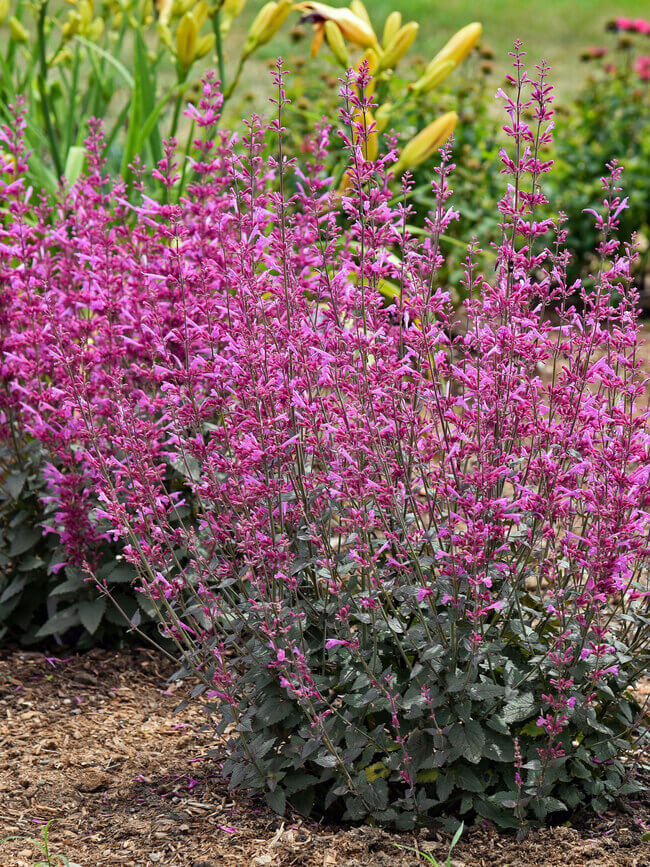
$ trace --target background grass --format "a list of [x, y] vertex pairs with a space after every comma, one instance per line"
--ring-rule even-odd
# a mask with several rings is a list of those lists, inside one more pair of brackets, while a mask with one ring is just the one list
[[[552, 78], [561, 98], [576, 92], [584, 73], [579, 57], [580, 51], [591, 44], [609, 44], [612, 37], [604, 32], [606, 21], [619, 16], [650, 17], [650, 0], [535, 0], [416, 0], [366, 0], [366, 6], [380, 37], [386, 15], [395, 8], [401, 11], [405, 20], [414, 19], [420, 23], [420, 31], [412, 51], [429, 57], [457, 30], [471, 21], [482, 21], [484, 42], [495, 50], [497, 73], [505, 73], [509, 64], [508, 52], [516, 38], [523, 39], [531, 64], [545, 58], [552, 66]], [[292, 13], [284, 29], [259, 55], [268, 58], [295, 53], [286, 35], [289, 26], [299, 20], [298, 13]], [[247, 26], [255, 12], [263, 5], [263, 0], [250, 0], [241, 22]], [[244, 83], [259, 86], [259, 64], [251, 64]], [[330, 0], [330, 5], [347, 5], [335, 0]]]

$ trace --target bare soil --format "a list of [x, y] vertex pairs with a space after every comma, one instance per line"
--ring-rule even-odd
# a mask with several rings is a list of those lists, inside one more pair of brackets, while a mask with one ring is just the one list
[[[412, 846], [445, 861], [449, 839], [436, 832], [398, 835], [367, 827], [342, 828], [313, 824], [292, 813], [281, 819], [257, 800], [231, 794], [220, 777], [219, 760], [205, 754], [215, 743], [200, 706], [195, 703], [173, 715], [185, 688], [166, 682], [174, 667], [155, 652], [143, 649], [121, 653], [98, 650], [64, 659], [16, 650], [0, 654], [0, 837], [15, 834], [37, 837], [51, 818], [51, 852], [63, 854], [80, 867], [138, 867], [158, 864], [167, 867], [204, 867], [276, 865], [307, 867], [413, 865], [426, 863], [415, 855], [396, 848], [400, 845]], [[453, 854], [454, 864], [481, 867], [576, 865], [631, 867], [650, 865], [650, 842], [641, 839], [650, 824], [650, 795], [599, 816], [587, 815], [569, 826], [534, 831], [523, 844], [482, 824], [467, 830]], [[0, 867], [31, 867], [37, 856], [36, 848], [23, 840], [0, 843]]]

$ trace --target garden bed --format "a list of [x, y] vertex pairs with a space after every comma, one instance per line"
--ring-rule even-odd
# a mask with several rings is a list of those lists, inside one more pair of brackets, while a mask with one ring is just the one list
[[[174, 715], [184, 688], [169, 688], [165, 681], [173, 669], [162, 657], [147, 649], [121, 654], [97, 650], [62, 660], [24, 651], [6, 652], [0, 659], [0, 772], [1, 834], [38, 836], [45, 822], [53, 818], [51, 833], [52, 852], [61, 852], [78, 865], [163, 865], [167, 867], [220, 867], [224, 865], [319, 865], [412, 865], [426, 862], [396, 848], [396, 844], [418, 846], [445, 860], [448, 839], [433, 831], [395, 836], [370, 827], [342, 829], [316, 825], [290, 813], [282, 820], [257, 801], [231, 794], [219, 776], [219, 760], [205, 755], [214, 744], [200, 707], [195, 704]], [[523, 844], [481, 825], [468, 830], [454, 853], [455, 863], [468, 865], [613, 865], [631, 867], [650, 865], [650, 843], [641, 839], [650, 824], [650, 796], [643, 797], [600, 816], [582, 816], [571, 825], [533, 832]], [[5, 867], [32, 865], [35, 852], [29, 844], [15, 841], [0, 846], [0, 863]]]

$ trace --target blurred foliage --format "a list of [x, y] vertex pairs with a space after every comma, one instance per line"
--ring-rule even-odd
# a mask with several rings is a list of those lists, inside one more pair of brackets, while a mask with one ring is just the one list
[[[105, 122], [110, 172], [130, 180], [132, 164], [139, 159], [156, 163], [163, 157], [162, 139], [174, 137], [180, 132], [183, 108], [198, 97], [200, 72], [208, 65], [217, 67], [224, 86], [224, 101], [232, 97], [247, 58], [273, 38], [291, 11], [291, 0], [267, 3], [252, 21], [243, 45], [232, 46], [231, 24], [243, 10], [247, 0], [103, 0], [67, 0], [65, 5], [45, 0], [5, 0], [0, 10], [0, 121], [11, 122], [9, 105], [24, 97], [28, 108], [28, 144], [35, 150], [29, 166], [35, 186], [52, 193], [63, 173], [71, 180], [80, 172], [89, 117], [97, 117]], [[229, 51], [240, 54], [233, 80], [226, 81], [224, 55], [226, 39]], [[187, 158], [193, 126], [182, 154]]]

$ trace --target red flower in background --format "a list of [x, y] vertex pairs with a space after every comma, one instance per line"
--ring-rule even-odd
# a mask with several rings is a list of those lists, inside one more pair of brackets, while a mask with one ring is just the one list
[[642, 81], [650, 81], [650, 55], [642, 55], [637, 58], [635, 64], [635, 70]]
[[625, 17], [618, 17], [608, 25], [608, 29], [615, 30], [622, 32], [638, 33], [644, 35], [650, 35], [650, 22], [644, 19], [633, 19]]

